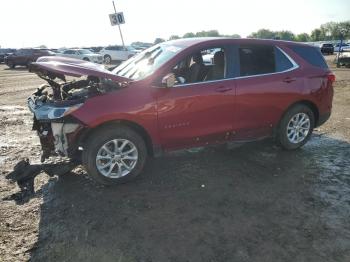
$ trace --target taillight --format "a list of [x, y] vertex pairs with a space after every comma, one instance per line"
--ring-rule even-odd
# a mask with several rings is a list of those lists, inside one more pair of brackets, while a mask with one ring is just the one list
[[330, 73], [332, 74], [328, 74], [327, 77], [328, 82], [332, 83], [335, 82], [336, 78], [334, 74]]

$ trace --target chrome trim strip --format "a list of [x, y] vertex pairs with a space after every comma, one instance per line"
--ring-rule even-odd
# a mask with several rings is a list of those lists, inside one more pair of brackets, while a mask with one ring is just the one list
[[274, 46], [277, 48], [283, 53], [292, 64], [293, 66], [290, 68], [286, 70], [278, 72], [263, 74], [254, 75], [244, 76], [240, 76], [231, 78], [227, 78], [218, 80], [205, 81], [193, 83], [191, 83], [176, 85], [173, 87], [184, 87], [190, 85], [194, 85], [206, 83], [213, 83], [218, 82], [231, 80], [238, 79], [250, 78], [259, 76], [263, 76], [279, 74], [289, 72], [294, 70], [300, 67], [286, 52], [279, 47], [278, 46]]

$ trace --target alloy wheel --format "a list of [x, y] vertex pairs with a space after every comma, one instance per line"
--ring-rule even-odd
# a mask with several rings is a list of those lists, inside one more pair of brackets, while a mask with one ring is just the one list
[[305, 113], [296, 113], [290, 120], [287, 126], [287, 137], [290, 142], [294, 144], [297, 144], [303, 141], [308, 135], [310, 131], [311, 125], [309, 116]]
[[138, 160], [138, 151], [135, 145], [130, 141], [126, 139], [114, 139], [107, 142], [98, 150], [96, 158], [96, 166], [99, 172], [104, 176], [110, 178], [119, 178], [128, 175], [132, 171], [136, 164]]

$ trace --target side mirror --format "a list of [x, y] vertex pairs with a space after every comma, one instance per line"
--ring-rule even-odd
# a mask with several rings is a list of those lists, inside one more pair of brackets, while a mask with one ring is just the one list
[[163, 77], [162, 81], [162, 85], [168, 88], [170, 88], [174, 86], [176, 81], [176, 78], [174, 73], [171, 73], [167, 74], [167, 75]]

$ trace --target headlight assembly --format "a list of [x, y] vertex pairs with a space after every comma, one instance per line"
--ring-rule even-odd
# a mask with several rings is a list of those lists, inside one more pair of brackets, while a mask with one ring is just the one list
[[56, 119], [61, 118], [70, 114], [82, 106], [84, 104], [78, 104], [76, 105], [75, 105], [67, 107], [51, 107], [51, 108], [48, 112], [48, 118], [51, 119]]

